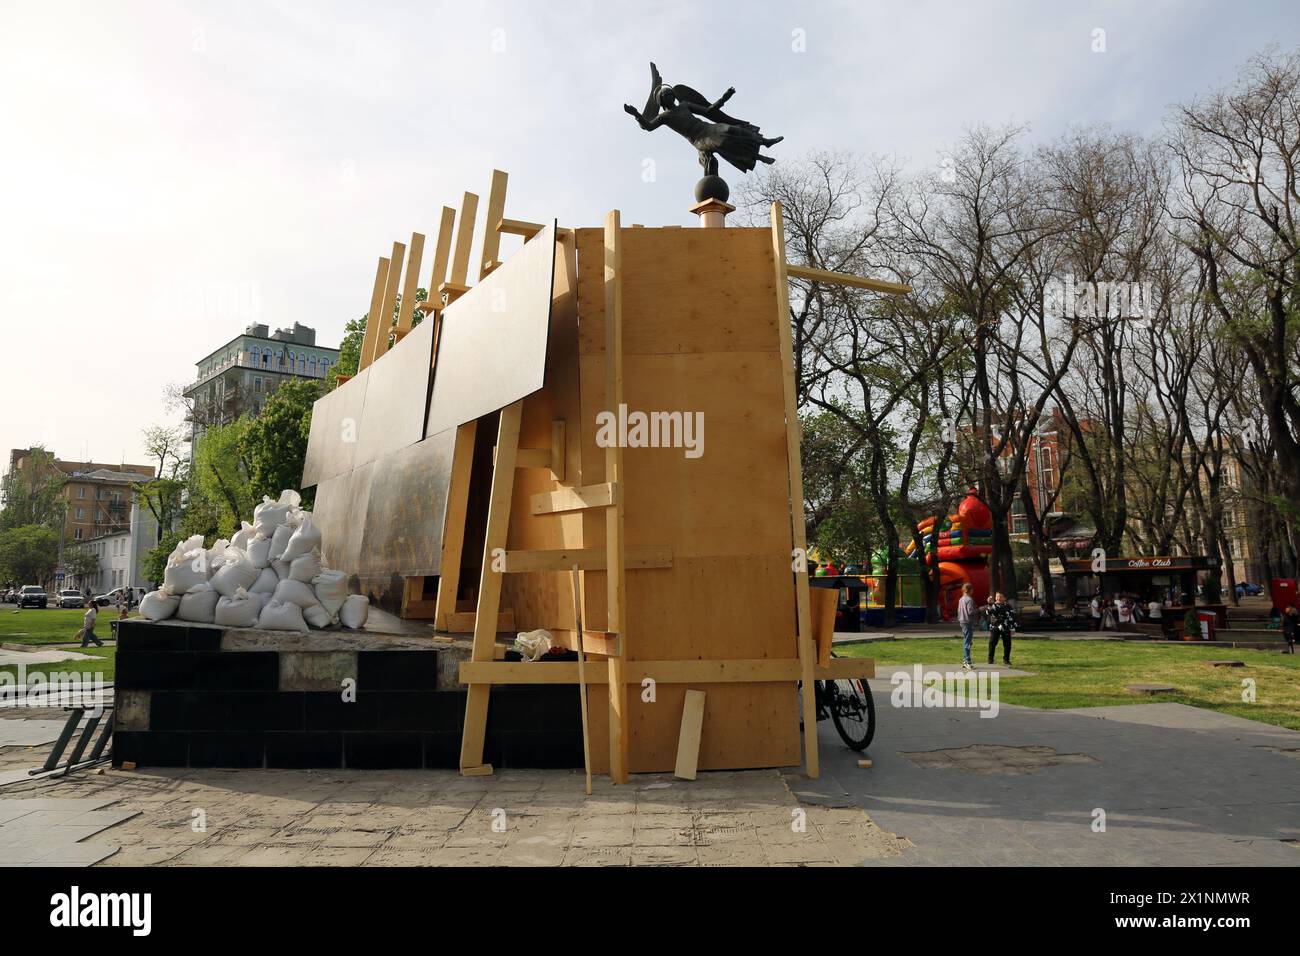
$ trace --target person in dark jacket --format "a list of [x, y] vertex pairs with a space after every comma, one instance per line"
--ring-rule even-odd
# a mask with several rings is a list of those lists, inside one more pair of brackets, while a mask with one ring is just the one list
[[1011, 667], [1011, 637], [1016, 627], [1015, 613], [1013, 608], [1008, 604], [1003, 593], [998, 591], [991, 603], [986, 607], [985, 612], [989, 625], [988, 664], [993, 665], [995, 652], [1000, 640], [1003, 645], [1003, 664]]
[[1282, 617], [1282, 631], [1283, 637], [1287, 644], [1288, 652], [1294, 654], [1298, 635], [1300, 631], [1300, 610], [1294, 605], [1288, 605]]

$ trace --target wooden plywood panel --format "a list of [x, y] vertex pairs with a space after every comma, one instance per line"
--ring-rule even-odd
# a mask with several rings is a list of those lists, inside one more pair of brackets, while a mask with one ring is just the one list
[[350, 471], [356, 464], [355, 451], [370, 373], [368, 368], [314, 402], [312, 419], [301, 487], [309, 488]]
[[356, 464], [372, 461], [420, 441], [425, 437], [425, 423], [430, 385], [435, 322], [418, 325], [367, 370], [369, 377], [357, 440]]
[[[625, 261], [623, 294], [625, 303], [623, 355], [665, 353], [775, 350], [777, 342], [772, 304], [775, 296], [770, 230], [761, 228], [728, 228], [724, 230], [700, 229], [639, 229], [622, 231], [622, 253]], [[603, 257], [603, 229], [578, 229], [577, 240], [581, 265], [578, 294], [582, 305], [581, 350], [583, 354], [604, 352], [603, 285], [601, 270], [592, 265]], [[644, 308], [657, 301], [661, 308]]]

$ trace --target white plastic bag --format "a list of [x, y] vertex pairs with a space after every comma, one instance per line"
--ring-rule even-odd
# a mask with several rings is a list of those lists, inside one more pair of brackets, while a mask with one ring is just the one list
[[323, 570], [312, 580], [314, 592], [317, 599], [332, 618], [337, 615], [348, 595], [347, 575], [343, 571]]
[[173, 594], [165, 587], [148, 593], [140, 601], [139, 609], [143, 617], [151, 621], [157, 621], [169, 619], [175, 615], [179, 607], [181, 598]]
[[526, 661], [536, 661], [551, 648], [553, 641], [553, 636], [548, 630], [540, 629], [531, 631], [518, 633], [515, 642], [515, 647]]
[[320, 555], [314, 551], [294, 559], [291, 564], [288, 575], [290, 579], [307, 583], [311, 582], [322, 572]]
[[231, 547], [223, 553], [223, 562], [213, 574], [210, 582], [214, 588], [224, 596], [233, 596], [237, 590], [246, 590], [252, 587], [259, 577], [260, 572], [242, 551]]
[[253, 524], [258, 533], [270, 538], [277, 527], [285, 523], [290, 511], [300, 507], [302, 497], [295, 491], [285, 489], [278, 500], [273, 502], [269, 496], [265, 496], [262, 503], [255, 507]]
[[282, 556], [282, 560], [291, 562], [295, 559], [320, 548], [322, 538], [320, 530], [316, 527], [310, 513], [303, 513], [300, 523], [294, 531]]
[[250, 593], [260, 593], [268, 596], [272, 595], [279, 583], [279, 577], [272, 568], [268, 567], [261, 570], [257, 579], [248, 589]]
[[369, 599], [366, 595], [354, 594], [347, 597], [338, 614], [340, 622], [344, 627], [355, 629], [363, 627], [368, 618], [369, 606]]
[[180, 600], [177, 616], [180, 619], [198, 623], [213, 623], [217, 602], [222, 595], [209, 584], [205, 582], [198, 587], [186, 592]]
[[262, 605], [261, 600], [251, 596], [241, 586], [229, 596], [221, 596], [217, 603], [213, 621], [218, 625], [229, 627], [254, 627], [258, 622]]
[[326, 609], [320, 605], [315, 605], [304, 610], [303, 615], [305, 621], [310, 627], [318, 629], [328, 627], [332, 621], [332, 617]]
[[260, 613], [257, 626], [262, 629], [307, 632], [308, 628], [303, 616], [302, 611], [296, 604], [284, 602], [272, 598], [265, 606]]
[[270, 567], [273, 571], [279, 581], [287, 580], [290, 576], [290, 562], [282, 560], [275, 560], [270, 563]]
[[319, 604], [310, 585], [289, 578], [280, 582], [277, 586], [273, 596], [275, 600], [286, 603], [292, 603], [303, 609]]
[[[201, 547], [185, 552], [173, 565], [170, 560], [164, 571], [164, 584], [174, 595], [182, 595], [208, 582], [208, 562], [206, 550]], [[173, 558], [177, 557], [173, 551]]]
[[242, 524], [241, 530], [235, 533], [230, 541], [230, 545], [238, 548], [246, 552], [249, 543], [254, 537], [256, 533], [255, 529], [250, 523], [245, 521]]
[[167, 566], [171, 567], [191, 560], [189, 556], [191, 552], [203, 549], [203, 535], [194, 535], [176, 545], [168, 559]]

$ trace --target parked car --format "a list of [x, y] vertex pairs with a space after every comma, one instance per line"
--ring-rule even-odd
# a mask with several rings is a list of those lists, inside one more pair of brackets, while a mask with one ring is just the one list
[[81, 608], [85, 606], [85, 602], [84, 597], [80, 591], [68, 589], [58, 591], [57, 602], [58, 608]]
[[19, 604], [20, 608], [34, 607], [45, 608], [48, 606], [48, 596], [42, 587], [33, 585], [29, 585], [22, 588], [19, 598]]
[[1243, 586], [1245, 593], [1250, 596], [1258, 596], [1264, 593], [1264, 588], [1261, 584], [1247, 582]]
[[129, 591], [131, 595], [131, 606], [136, 608], [146, 592], [144, 588], [138, 587], [118, 587], [104, 594], [94, 596], [93, 603], [100, 607], [116, 607], [120, 594], [124, 591]]
[[0, 593], [0, 600], [4, 603], [12, 603], [16, 604], [18, 601], [18, 596], [19, 592], [14, 588], [9, 588]]

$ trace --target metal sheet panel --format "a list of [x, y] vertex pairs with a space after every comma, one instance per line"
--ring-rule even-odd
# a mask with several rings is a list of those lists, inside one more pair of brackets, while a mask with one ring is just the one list
[[381, 457], [421, 441], [424, 437], [430, 384], [435, 322], [425, 321], [413, 329], [398, 344], [378, 358], [365, 370], [369, 377], [357, 437], [356, 465], [377, 460]]
[[366, 397], [370, 369], [367, 369], [314, 402], [312, 419], [301, 487], [309, 488], [346, 473], [357, 464], [356, 452], [363, 409]]
[[439, 574], [441, 548], [456, 431], [451, 429], [382, 457], [372, 464], [358, 560], [354, 567], [367, 574], [399, 573], [406, 576]]
[[552, 297], [555, 256], [555, 225], [553, 221], [492, 273], [448, 307], [443, 316], [432, 393], [425, 434], [430, 436], [494, 412], [536, 391], [543, 386]]
[[370, 483], [373, 465], [364, 465], [344, 474], [325, 479], [318, 485], [313, 510], [314, 521], [322, 533], [323, 557], [328, 566], [353, 574], [358, 569], [370, 494]]

